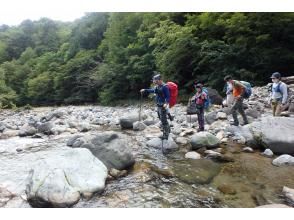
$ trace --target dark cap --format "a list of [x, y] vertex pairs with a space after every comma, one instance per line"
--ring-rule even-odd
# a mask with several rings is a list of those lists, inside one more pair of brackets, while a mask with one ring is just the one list
[[198, 82], [195, 86], [195, 88], [202, 88], [203, 86], [203, 84], [199, 83]]
[[157, 75], [154, 75], [152, 79], [155, 80], [161, 80], [161, 75], [159, 74], [155, 74]]
[[281, 78], [281, 74], [278, 72], [274, 72], [270, 78], [275, 78], [280, 79]]

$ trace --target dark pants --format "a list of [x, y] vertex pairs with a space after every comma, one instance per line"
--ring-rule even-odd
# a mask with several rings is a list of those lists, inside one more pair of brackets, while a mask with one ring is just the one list
[[198, 108], [197, 115], [198, 120], [199, 128], [200, 131], [204, 131], [204, 119], [205, 121], [204, 116], [204, 108], [202, 107], [200, 108]]
[[235, 99], [235, 100], [232, 107], [232, 113], [234, 121], [234, 125], [238, 126], [239, 124], [238, 118], [237, 115], [237, 110], [240, 113], [243, 118], [244, 124], [248, 124], [248, 120], [245, 114], [245, 112], [243, 106], [243, 102], [244, 98], [238, 98], [240, 99]]
[[158, 106], [157, 110], [158, 116], [162, 124], [163, 134], [163, 139], [168, 139], [168, 138], [170, 131], [170, 126], [167, 119], [167, 113], [166, 109], [160, 106]]

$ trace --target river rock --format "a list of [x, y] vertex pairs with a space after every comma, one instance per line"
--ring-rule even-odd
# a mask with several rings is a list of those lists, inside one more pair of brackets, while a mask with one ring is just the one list
[[254, 149], [258, 149], [259, 147], [257, 140], [255, 140], [255, 138], [251, 130], [250, 125], [245, 125], [247, 126], [231, 126], [227, 128], [226, 127], [226, 132], [232, 133], [234, 137], [233, 138], [233, 139], [240, 140], [244, 138], [243, 144], [245, 144], [249, 146]]
[[163, 139], [156, 137], [158, 138], [154, 138], [148, 141], [147, 141], [146, 145], [149, 147], [151, 147], [159, 149], [163, 148], [161, 149], [165, 150], [177, 150], [179, 148], [177, 144], [174, 141], [172, 137], [171, 138], [170, 136], [168, 140], [161, 140]]
[[183, 137], [177, 137], [175, 142], [178, 144], [183, 145], [184, 145], [188, 144], [189, 140], [187, 138]]
[[143, 123], [143, 122], [137, 121], [133, 123], [133, 130], [136, 131], [142, 131], [148, 126]]
[[261, 154], [267, 157], [273, 157], [274, 156], [273, 152], [269, 149], [267, 149]]
[[208, 132], [200, 132], [196, 134], [195, 134], [191, 137], [191, 141], [190, 141], [193, 150], [196, 150], [202, 147], [211, 148], [215, 148], [219, 146], [220, 142], [220, 140], [216, 137], [210, 133]]
[[211, 124], [217, 120], [217, 112], [213, 111], [215, 112], [211, 112], [207, 114], [205, 114], [205, 119], [208, 124]]
[[20, 130], [18, 134], [20, 137], [31, 136], [32, 136], [37, 133], [37, 129], [28, 125], [24, 125], [24, 126], [20, 128]]
[[0, 122], [0, 132], [2, 132], [6, 129], [6, 125], [2, 122]]
[[249, 108], [251, 109], [248, 109], [245, 111], [246, 115], [256, 119], [257, 118], [261, 117], [261, 115], [260, 111], [259, 111], [255, 109]]
[[99, 134], [87, 136], [82, 137], [76, 136], [68, 140], [67, 145], [73, 147], [87, 148], [110, 169], [114, 168], [118, 170], [123, 170], [128, 168], [132, 166], [135, 162], [134, 158], [131, 152], [131, 149], [128, 144], [127, 141], [120, 137], [117, 133], [113, 132], [104, 132]]
[[243, 152], [252, 153], [255, 151], [250, 147], [244, 147], [242, 150]]
[[192, 151], [193, 152], [188, 152], [185, 154], [185, 158], [188, 159], [201, 159], [201, 155], [199, 153]]
[[105, 182], [107, 175], [107, 168], [102, 162], [93, 156], [89, 150], [85, 149], [69, 149], [57, 154], [52, 153], [52, 155], [41, 160], [30, 172], [27, 185], [26, 193], [28, 202], [34, 207], [69, 207], [77, 203], [82, 195], [89, 196], [97, 192], [102, 192], [105, 186]]
[[8, 190], [4, 187], [3, 188], [0, 184], [0, 207], [2, 207], [6, 205], [14, 196], [15, 198], [15, 195]]
[[211, 88], [207, 88], [208, 94], [212, 104], [219, 105], [221, 105], [223, 100], [222, 96], [221, 96], [217, 90]]
[[182, 161], [180, 160], [175, 163], [173, 169], [175, 176], [184, 182], [190, 184], [209, 184], [213, 179], [220, 171], [220, 165], [212, 161], [204, 159], [199, 159], [197, 160], [186, 160]]
[[267, 204], [269, 205], [264, 205], [256, 207], [257, 208], [291, 208], [291, 207], [284, 204]]
[[285, 154], [283, 155], [282, 155], [272, 161], [272, 164], [276, 166], [291, 165], [293, 166], [294, 164], [294, 157], [293, 157], [289, 155]]
[[250, 128], [253, 133], [255, 140], [265, 147], [271, 149], [274, 153], [281, 154], [294, 154], [294, 118], [274, 117], [265, 117], [260, 119], [262, 121], [255, 122], [250, 125]]
[[282, 190], [284, 197], [285, 195], [286, 200], [288, 204], [294, 207], [294, 189], [289, 188], [285, 186], [283, 188], [283, 192]]
[[53, 130], [52, 132], [53, 126], [54, 126], [52, 122], [46, 122], [38, 126], [38, 132], [48, 135], [49, 135], [53, 134]]
[[[132, 129], [133, 127], [133, 123], [137, 121], [139, 121], [139, 113], [137, 112], [132, 112], [134, 113], [129, 113], [125, 114], [122, 118], [121, 117], [119, 122], [121, 127], [121, 128], [126, 129]], [[147, 118], [147, 116], [142, 114], [141, 117], [142, 121], [143, 120]]]
[[218, 112], [216, 117], [217, 119], [221, 119], [222, 120], [227, 119], [227, 114], [223, 112]]

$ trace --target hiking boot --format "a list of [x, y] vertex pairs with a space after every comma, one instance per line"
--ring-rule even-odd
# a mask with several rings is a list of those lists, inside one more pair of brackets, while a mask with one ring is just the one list
[[234, 122], [230, 122], [230, 125], [237, 126], [239, 126], [239, 123]]
[[201, 132], [204, 131], [204, 128], [199, 128], [198, 127], [197, 132]]
[[172, 121], [174, 120], [174, 116], [173, 116], [170, 114], [168, 114], [169, 120]]
[[241, 125], [243, 126], [249, 124], [248, 122], [245, 122]]

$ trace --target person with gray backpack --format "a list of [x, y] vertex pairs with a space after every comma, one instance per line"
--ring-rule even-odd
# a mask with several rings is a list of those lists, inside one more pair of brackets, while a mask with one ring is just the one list
[[243, 81], [241, 81], [233, 80], [232, 76], [228, 75], [224, 78], [224, 81], [232, 85], [233, 89], [234, 103], [233, 103], [231, 111], [233, 116], [234, 121], [232, 124], [232, 125], [239, 126], [239, 121], [237, 115], [237, 111], [240, 113], [243, 119], [244, 125], [248, 124], [248, 120], [244, 110], [243, 103], [245, 97], [245, 99], [247, 98], [248, 99], [252, 93], [251, 87], [250, 83]]
[[288, 90], [287, 85], [283, 82], [281, 80], [281, 74], [278, 72], [276, 72], [272, 74], [271, 78], [273, 83], [272, 83], [270, 91], [270, 103], [272, 108], [273, 116], [280, 116], [283, 106], [286, 105], [288, 96]]

